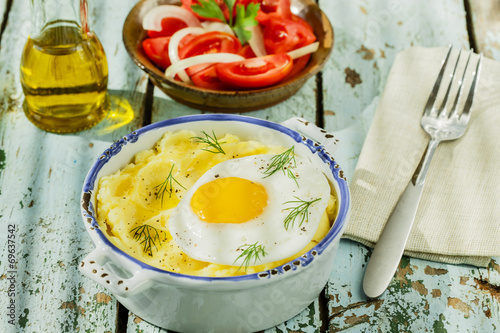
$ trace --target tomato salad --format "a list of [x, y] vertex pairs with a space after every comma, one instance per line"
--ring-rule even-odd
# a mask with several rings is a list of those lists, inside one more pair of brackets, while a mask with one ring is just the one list
[[142, 43], [143, 50], [149, 59], [159, 68], [164, 71], [167, 78], [179, 80], [203, 88], [216, 90], [253, 89], [268, 87], [297, 74], [306, 66], [312, 53], [318, 49], [319, 44], [311, 26], [304, 20], [291, 12], [290, 0], [182, 0], [182, 6], [162, 5], [155, 7], [144, 16], [143, 27], [147, 32], [147, 37]]

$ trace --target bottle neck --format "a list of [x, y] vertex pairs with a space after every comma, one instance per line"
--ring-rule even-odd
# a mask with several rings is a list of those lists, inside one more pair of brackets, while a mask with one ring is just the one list
[[86, 0], [31, 0], [33, 19], [31, 38], [36, 39], [47, 29], [54, 28], [60, 26], [65, 26], [79, 28], [85, 27], [85, 32], [88, 32], [87, 23], [87, 13]]

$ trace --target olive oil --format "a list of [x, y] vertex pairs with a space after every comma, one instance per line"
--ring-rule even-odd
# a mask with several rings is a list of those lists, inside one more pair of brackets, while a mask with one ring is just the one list
[[64, 21], [49, 22], [35, 39], [29, 38], [24, 48], [21, 60], [21, 81], [25, 97], [23, 108], [29, 120], [42, 129], [56, 133], [74, 132], [88, 128], [94, 125], [104, 117], [107, 106], [107, 90], [108, 70], [106, 56], [101, 44], [96, 36], [91, 32], [84, 33], [80, 27], [75, 23]]

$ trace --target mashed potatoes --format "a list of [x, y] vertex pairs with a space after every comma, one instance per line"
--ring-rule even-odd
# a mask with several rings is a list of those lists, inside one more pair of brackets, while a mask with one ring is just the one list
[[308, 251], [318, 243], [328, 232], [337, 212], [337, 203], [335, 197], [331, 194], [325, 212], [311, 242], [297, 254], [282, 260], [256, 266], [243, 267], [208, 263], [191, 258], [184, 253], [176, 243], [169, 231], [169, 219], [174, 209], [196, 181], [211, 168], [221, 162], [231, 159], [260, 154], [280, 154], [287, 149], [277, 146], [267, 146], [254, 141], [241, 141], [236, 136], [228, 134], [218, 140], [224, 150], [225, 154], [210, 152], [211, 147], [197, 139], [194, 132], [185, 130], [173, 133], [167, 132], [153, 149], [138, 153], [130, 164], [115, 174], [100, 178], [97, 196], [97, 219], [102, 230], [117, 247], [141, 261], [158, 268], [187, 275], [210, 276], [229, 276], [253, 273], [279, 266]]

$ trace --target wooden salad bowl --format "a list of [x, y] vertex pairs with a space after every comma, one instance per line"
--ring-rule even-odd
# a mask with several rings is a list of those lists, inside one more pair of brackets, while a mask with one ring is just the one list
[[131, 11], [125, 21], [123, 29], [123, 40], [127, 51], [134, 62], [148, 74], [154, 84], [170, 97], [176, 101], [191, 107], [207, 111], [228, 112], [240, 112], [251, 111], [272, 106], [286, 99], [296, 93], [308, 80], [322, 69], [331, 54], [334, 42], [334, 33], [331, 24], [326, 16], [313, 0], [291, 0], [291, 8], [293, 13], [306, 20], [311, 26], [319, 43], [319, 49], [311, 55], [311, 59], [305, 68], [296, 75], [269, 87], [259, 89], [223, 91], [205, 89], [183, 83], [183, 82], [167, 79], [162, 70], [158, 69], [147, 57], [142, 47], [142, 42], [147, 36], [146, 32], [142, 27], [142, 20], [145, 14], [153, 7], [166, 4], [173, 5], [180, 5], [180, 0], [145, 0], [139, 2]]

